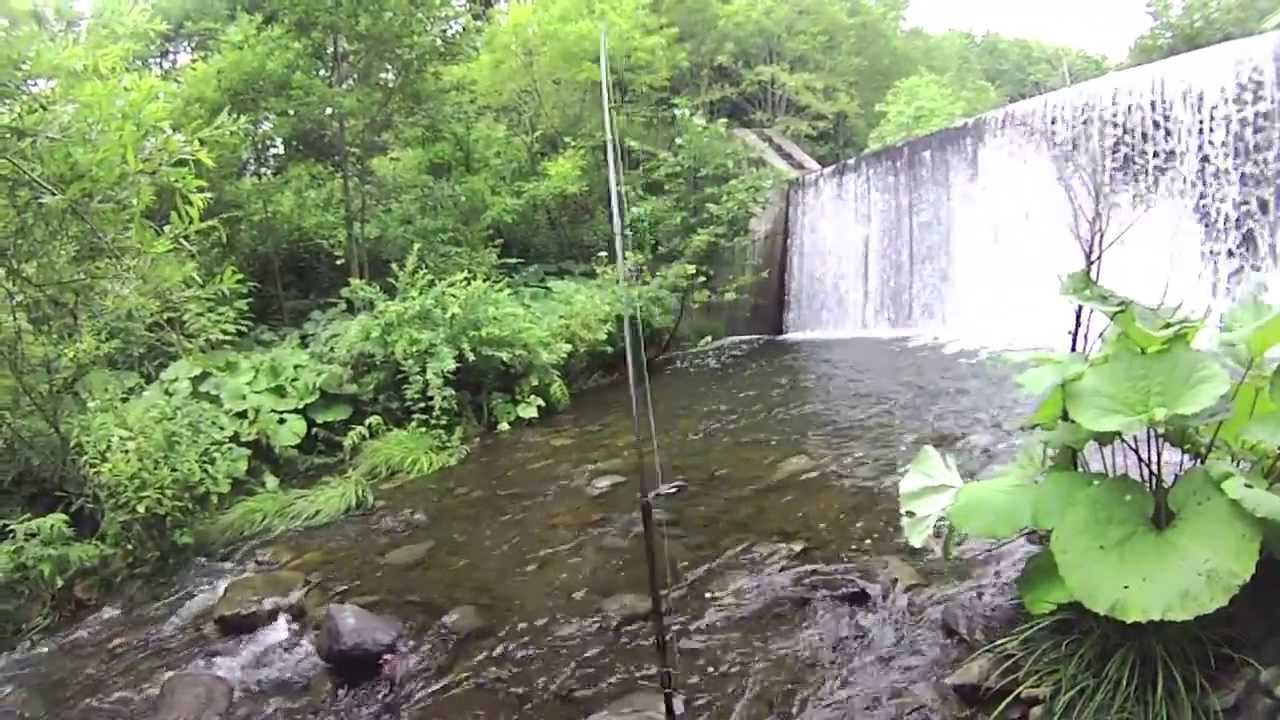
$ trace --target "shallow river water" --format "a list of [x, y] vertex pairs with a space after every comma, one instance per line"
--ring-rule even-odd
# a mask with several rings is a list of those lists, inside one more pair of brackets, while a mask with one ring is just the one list
[[[1020, 406], [1008, 390], [1007, 371], [999, 362], [897, 339], [822, 340], [743, 340], [685, 357], [655, 377], [653, 390], [668, 480], [687, 481], [688, 491], [659, 501], [666, 584], [672, 586], [670, 620], [678, 652], [677, 681], [692, 719], [945, 717], [946, 698], [934, 697], [936, 682], [967, 650], [942, 634], [939, 612], [950, 601], [1005, 603], [1017, 559], [982, 552], [948, 563], [911, 551], [897, 538], [895, 475], [923, 442], [954, 452], [970, 471], [1007, 451], [1009, 411]], [[379, 511], [268, 543], [320, 582], [315, 592], [399, 617], [410, 625], [407, 670], [396, 688], [382, 681], [351, 692], [333, 689], [310, 641], [309, 622], [281, 619], [247, 638], [221, 639], [208, 629], [207, 612], [228, 580], [254, 570], [255, 547], [240, 548], [231, 558], [197, 563], [169, 582], [111, 599], [95, 616], [0, 658], [0, 717], [146, 718], [165, 677], [180, 670], [211, 670], [233, 681], [235, 718], [530, 718], [552, 720], [589, 717], [624, 695], [653, 688], [651, 631], [646, 623], [617, 626], [597, 610], [607, 596], [647, 591], [637, 507], [631, 418], [625, 387], [605, 387], [576, 396], [572, 410], [541, 424], [488, 438], [462, 465], [430, 478], [379, 491]], [[450, 649], [448, 662], [430, 662], [432, 625], [451, 607], [476, 604], [491, 623], [490, 632]], [[884, 572], [885, 555], [904, 560], [929, 579], [930, 587], [901, 593]], [[426, 560], [403, 568], [381, 562], [389, 549], [434, 540]], [[593, 495], [591, 481], [614, 473], [632, 481]]]

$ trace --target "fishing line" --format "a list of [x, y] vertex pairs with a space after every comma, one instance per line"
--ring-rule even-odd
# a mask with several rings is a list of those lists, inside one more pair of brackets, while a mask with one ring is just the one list
[[[632, 336], [633, 324], [642, 329], [642, 323], [627, 290], [627, 269], [619, 187], [620, 173], [613, 133], [614, 118], [611, 111], [607, 34], [602, 28], [600, 46], [601, 91], [610, 195], [610, 209], [620, 296], [623, 302], [623, 331], [633, 423], [640, 469], [640, 501], [655, 639], [655, 648], [658, 654], [657, 675], [662, 690], [665, 715], [668, 720], [678, 720], [672, 670], [669, 661], [662, 594], [658, 584], [654, 542], [654, 523], [653, 500], [657, 490], [661, 488], [661, 470], [646, 359], [644, 355], [636, 356], [636, 349], [644, 353], [643, 334], [637, 340]], [[646, 476], [640, 413], [640, 394], [637, 387], [641, 372], [644, 378], [644, 397], [658, 484], [652, 490]]]

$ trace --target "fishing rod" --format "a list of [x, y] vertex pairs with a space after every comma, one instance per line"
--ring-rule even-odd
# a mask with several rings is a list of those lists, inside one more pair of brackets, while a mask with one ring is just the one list
[[[611, 218], [619, 288], [624, 304], [622, 324], [637, 457], [640, 469], [640, 505], [656, 650], [658, 657], [656, 668], [667, 720], [678, 720], [673, 668], [670, 660], [662, 590], [658, 576], [653, 499], [657, 494], [667, 494], [667, 487], [663, 483], [647, 364], [643, 346], [643, 333], [639, 332], [641, 321], [627, 290], [624, 232], [619, 185], [621, 171], [616, 153], [610, 96], [607, 31], [602, 29], [600, 45], [601, 92], [607, 155]], [[642, 405], [648, 420], [649, 435], [653, 457], [655, 482], [651, 483], [646, 469], [644, 433], [641, 422]]]

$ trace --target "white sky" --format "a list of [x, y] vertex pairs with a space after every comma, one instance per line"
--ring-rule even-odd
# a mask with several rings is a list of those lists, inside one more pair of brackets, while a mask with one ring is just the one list
[[1144, 0], [976, 0], [911, 0], [907, 16], [908, 24], [918, 26], [930, 31], [965, 30], [979, 34], [989, 31], [1015, 37], [1023, 37], [1087, 50], [1105, 55], [1115, 60], [1123, 59], [1134, 39], [1150, 26]]

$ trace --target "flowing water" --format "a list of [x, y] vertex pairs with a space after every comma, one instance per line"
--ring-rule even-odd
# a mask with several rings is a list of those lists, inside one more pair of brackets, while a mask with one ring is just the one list
[[[1006, 374], [1002, 364], [970, 354], [951, 354], [904, 339], [867, 338], [825, 341], [745, 340], [686, 357], [654, 379], [668, 479], [688, 482], [687, 492], [658, 501], [681, 689], [693, 719], [941, 717], [946, 702], [934, 684], [966, 649], [943, 636], [938, 615], [949, 600], [979, 599], [997, 607], [1007, 602], [1018, 549], [946, 564], [903, 547], [897, 533], [895, 475], [921, 442], [955, 452], [970, 470], [1008, 451]], [[629, 406], [624, 388], [609, 386], [578, 396], [570, 413], [484, 441], [460, 467], [379, 494], [384, 506], [374, 513], [273, 541], [303, 558], [296, 565], [315, 575], [320, 597], [351, 600], [409, 622], [408, 670], [396, 688], [381, 680], [354, 691], [334, 691], [312, 646], [308, 623], [281, 618], [249, 637], [222, 639], [208, 627], [208, 610], [230, 578], [253, 571], [254, 548], [241, 548], [228, 560], [199, 562], [169, 582], [120, 593], [95, 615], [57, 635], [0, 657], [0, 717], [44, 717], [74, 720], [147, 717], [161, 683], [170, 673], [195, 669], [218, 673], [235, 683], [235, 718], [584, 718], [624, 695], [653, 685], [651, 630], [646, 623], [615, 627], [597, 612], [604, 597], [647, 590], [634, 484], [592, 496], [590, 481], [613, 472], [635, 479]], [[446, 609], [477, 604], [493, 624], [490, 633], [450, 649], [446, 663], [433, 660], [432, 626]], [[906, 594], [890, 589], [877, 557], [902, 557], [929, 578], [931, 587]], [[380, 558], [394, 547], [435, 540], [426, 561], [407, 567], [386, 566]]]
[[1224, 44], [1111, 75], [993, 111], [963, 125], [852, 160], [807, 176], [793, 185], [790, 198], [785, 329], [792, 333], [841, 333], [881, 329], [925, 329], [980, 344], [1062, 347], [1058, 278], [1084, 265], [1078, 241], [1096, 232], [1108, 247], [1101, 266], [1102, 282], [1145, 302], [1179, 304], [1188, 312], [1213, 312], [1244, 287], [1266, 279], [1276, 271], [1277, 188], [1280, 184], [1280, 127], [1277, 64], [1280, 35], [1270, 34]]

